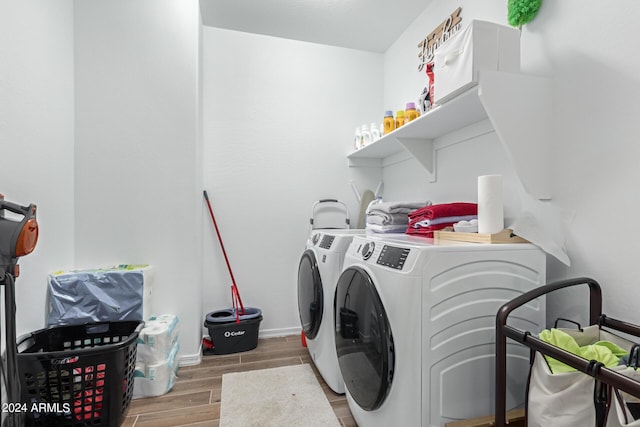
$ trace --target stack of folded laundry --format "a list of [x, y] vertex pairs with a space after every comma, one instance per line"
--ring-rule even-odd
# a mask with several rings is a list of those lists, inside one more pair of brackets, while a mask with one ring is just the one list
[[386, 202], [372, 203], [367, 210], [366, 229], [379, 233], [401, 233], [405, 232], [409, 222], [408, 214], [431, 204], [429, 201], [423, 202], [412, 202], [401, 201], [397, 202]]
[[413, 212], [408, 215], [409, 224], [406, 230], [406, 234], [419, 235], [426, 237], [433, 237], [433, 232], [451, 226], [455, 223], [463, 220], [469, 221], [477, 218], [477, 204], [473, 203], [459, 202], [454, 203], [438, 204], [424, 207]]

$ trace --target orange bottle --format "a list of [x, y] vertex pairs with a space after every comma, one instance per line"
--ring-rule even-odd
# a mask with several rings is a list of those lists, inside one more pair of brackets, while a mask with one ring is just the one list
[[396, 129], [399, 128], [405, 124], [405, 114], [404, 110], [398, 110], [396, 113], [396, 120], [395, 118]]
[[385, 111], [385, 113], [383, 121], [384, 133], [385, 135], [389, 133], [395, 129], [395, 122], [392, 111], [388, 110], [389, 111]]
[[406, 104], [405, 114], [405, 118], [406, 122], [409, 122], [415, 119], [419, 116], [419, 114], [416, 109], [415, 104], [416, 103], [410, 102]]

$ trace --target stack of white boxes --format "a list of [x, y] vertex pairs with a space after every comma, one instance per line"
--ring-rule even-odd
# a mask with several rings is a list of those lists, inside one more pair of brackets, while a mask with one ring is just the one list
[[157, 396], [167, 393], [173, 386], [177, 378], [178, 364], [177, 354], [179, 350], [178, 333], [178, 316], [168, 314], [150, 318], [145, 324], [138, 339], [136, 366], [134, 377], [134, 383], [133, 398]]

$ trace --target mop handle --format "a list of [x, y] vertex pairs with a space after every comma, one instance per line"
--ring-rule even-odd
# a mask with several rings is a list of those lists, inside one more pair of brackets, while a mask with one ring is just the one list
[[227, 255], [217, 224], [206, 190], [204, 192], [204, 197], [207, 203], [208, 209], [214, 225], [219, 242], [222, 250], [227, 267], [233, 284], [233, 286], [236, 290], [235, 292], [237, 293], [237, 286]]
[[[237, 307], [239, 303], [241, 314], [244, 316], [245, 312], [244, 306], [240, 297], [236, 282], [228, 258], [214, 214], [206, 191], [205, 189], [203, 193], [207, 204], [216, 232], [224, 257], [232, 282], [232, 303], [236, 311], [236, 315], [238, 311]], [[239, 322], [239, 316], [237, 315], [237, 322]]]
[[232, 303], [236, 316], [236, 323], [239, 324], [240, 322], [240, 315], [244, 315], [245, 314], [245, 310], [243, 305], [238, 291], [236, 287], [232, 285], [231, 287], [232, 291]]

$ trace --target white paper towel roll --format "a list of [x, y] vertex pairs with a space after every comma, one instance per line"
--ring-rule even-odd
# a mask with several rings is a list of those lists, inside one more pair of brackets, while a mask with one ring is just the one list
[[501, 175], [485, 175], [478, 177], [478, 233], [487, 234], [494, 234], [500, 232], [504, 227], [503, 198], [503, 187]]

